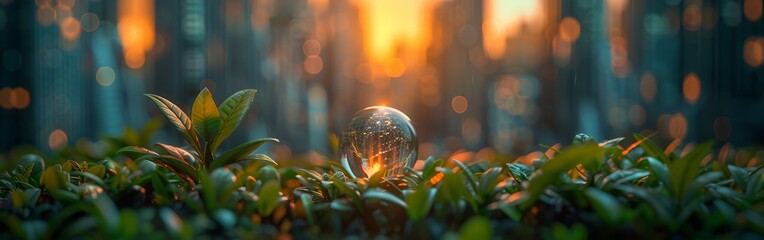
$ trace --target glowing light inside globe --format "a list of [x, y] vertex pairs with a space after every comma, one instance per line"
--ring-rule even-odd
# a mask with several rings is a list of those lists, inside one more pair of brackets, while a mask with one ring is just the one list
[[354, 114], [343, 130], [340, 145], [340, 151], [342, 164], [351, 170], [355, 177], [369, 177], [381, 170], [385, 170], [384, 176], [389, 176], [402, 174], [406, 167], [412, 167], [417, 157], [417, 149], [418, 145], [415, 131], [408, 116], [396, 109], [382, 106], [372, 106]]

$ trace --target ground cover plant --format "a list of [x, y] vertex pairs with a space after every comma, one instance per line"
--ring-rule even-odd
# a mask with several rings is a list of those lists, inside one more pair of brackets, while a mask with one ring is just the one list
[[461, 238], [474, 239], [511, 238], [581, 239], [605, 237], [646, 238], [762, 238], [764, 231], [764, 167], [757, 156], [731, 158], [730, 149], [717, 150], [713, 142], [661, 148], [647, 137], [636, 134], [627, 138], [598, 141], [582, 133], [563, 147], [556, 145], [528, 155], [463, 162], [453, 159], [426, 158], [421, 166], [397, 176], [383, 176], [381, 171], [367, 178], [349, 178], [350, 173], [332, 158], [317, 164], [287, 164], [253, 152], [263, 145], [278, 140], [269, 138], [246, 141], [224, 151], [218, 151], [221, 144], [240, 124], [255, 96], [255, 90], [242, 90], [217, 106], [206, 88], [198, 96], [189, 115], [170, 101], [155, 95], [146, 95], [157, 105], [169, 124], [179, 132], [188, 145], [176, 146], [160, 143], [150, 145], [150, 134], [160, 127], [153, 121], [141, 130], [127, 130], [124, 136], [106, 138], [110, 144], [103, 157], [97, 158], [67, 149], [52, 157], [26, 151], [9, 153], [0, 179], [0, 238], [35, 239], [62, 238], [179, 238], [315, 238], [352, 236], [426, 239], [433, 238]]

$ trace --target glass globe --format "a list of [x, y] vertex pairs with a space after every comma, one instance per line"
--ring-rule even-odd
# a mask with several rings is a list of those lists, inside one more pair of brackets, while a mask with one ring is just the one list
[[383, 106], [372, 106], [354, 114], [345, 127], [342, 132], [340, 145], [341, 163], [352, 171], [355, 177], [368, 177], [385, 168], [385, 176], [390, 176], [402, 174], [406, 167], [412, 167], [417, 158], [417, 151], [418, 145], [415, 131], [408, 116], [397, 109]]

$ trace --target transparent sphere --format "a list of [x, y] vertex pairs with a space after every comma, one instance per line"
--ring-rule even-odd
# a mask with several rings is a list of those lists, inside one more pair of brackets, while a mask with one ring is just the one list
[[417, 149], [418, 145], [415, 131], [408, 116], [396, 109], [382, 106], [372, 106], [354, 114], [343, 130], [340, 145], [341, 163], [349, 168], [356, 177], [368, 177], [385, 168], [385, 176], [402, 174], [406, 167], [412, 167], [417, 157]]

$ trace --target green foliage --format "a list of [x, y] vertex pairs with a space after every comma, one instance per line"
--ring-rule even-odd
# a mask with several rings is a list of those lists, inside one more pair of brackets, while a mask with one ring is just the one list
[[257, 139], [246, 142], [217, 156], [215, 152], [223, 141], [227, 139], [240, 124], [250, 107], [256, 91], [253, 89], [243, 90], [231, 96], [218, 107], [215, 102], [209, 90], [205, 87], [199, 94], [193, 104], [191, 118], [175, 104], [168, 100], [159, 96], [151, 94], [146, 94], [155, 104], [166, 118], [180, 133], [193, 150], [189, 152], [183, 148], [160, 143], [156, 144], [158, 150], [154, 151], [140, 146], [128, 146], [121, 149], [116, 153], [125, 155], [138, 161], [143, 160], [152, 161], [157, 165], [169, 170], [193, 187], [200, 181], [200, 172], [219, 168], [243, 161], [262, 161], [277, 165], [270, 157], [260, 154], [250, 155], [256, 150], [267, 142], [279, 142], [274, 138]]
[[[759, 162], [743, 166], [714, 158], [713, 143], [686, 146], [683, 150], [663, 150], [647, 138], [635, 134], [632, 145], [621, 147], [624, 137], [599, 142], [584, 134], [577, 135], [569, 147], [520, 157], [523, 161], [508, 159], [479, 162], [427, 158], [420, 169], [408, 169], [400, 176], [373, 175], [368, 178], [353, 178], [349, 170], [334, 161], [312, 165], [296, 160], [278, 162], [266, 155], [252, 153], [264, 144], [276, 140], [269, 138], [250, 140], [217, 155], [216, 150], [241, 122], [251, 104], [255, 90], [239, 91], [217, 107], [206, 88], [197, 96], [190, 118], [174, 104], [160, 96], [149, 95], [170, 122], [188, 142], [189, 148], [158, 143], [149, 149], [146, 142], [105, 154], [105, 158], [82, 160], [61, 159], [36, 155], [17, 156], [18, 164], [0, 173], [0, 238], [26, 239], [53, 238], [138, 238], [143, 236], [178, 239], [203, 238], [275, 238], [289, 235], [295, 238], [333, 238], [352, 235], [362, 238], [384, 237], [425, 239], [438, 238], [458, 238], [479, 239], [510, 238], [580, 239], [625, 236], [637, 238], [760, 238], [764, 232], [764, 170]], [[141, 142], [125, 138], [125, 142]]]

